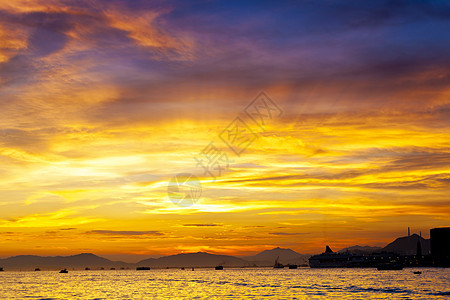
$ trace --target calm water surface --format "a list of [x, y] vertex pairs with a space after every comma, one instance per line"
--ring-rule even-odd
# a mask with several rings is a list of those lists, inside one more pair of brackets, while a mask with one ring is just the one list
[[[161, 270], [141, 271], [128, 270], [106, 271], [71, 271], [67, 274], [60, 274], [55, 271], [27, 272], [0, 272], [0, 298], [5, 299], [150, 299], [154, 298], [191, 299], [232, 299], [241, 298], [260, 299], [264, 298], [279, 299], [399, 299], [450, 299], [450, 269], [429, 268], [413, 269], [406, 269], [399, 271], [378, 271], [374, 269], [315, 269], [303, 268], [295, 270], [283, 269], [226, 269], [222, 271], [216, 271], [212, 269]], [[412, 274], [414, 270], [422, 271], [421, 275]]]

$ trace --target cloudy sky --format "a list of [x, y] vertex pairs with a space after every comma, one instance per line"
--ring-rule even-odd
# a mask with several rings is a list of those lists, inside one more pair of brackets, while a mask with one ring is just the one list
[[[71, 254], [87, 252], [124, 258], [197, 251], [241, 255], [279, 246], [305, 253], [322, 252], [326, 243], [335, 249], [356, 244], [383, 245], [406, 233], [408, 227], [428, 238], [430, 228], [450, 225], [450, 7], [449, 1], [239, 1], [13, 0], [0, 3], [0, 256], [19, 254]], [[201, 183], [202, 195], [193, 206], [175, 205], [167, 195], [168, 182], [178, 173], [193, 173]], [[232, 151], [230, 133], [235, 124], [241, 134], [239, 155]], [[212, 159], [212, 149], [222, 158], [220, 175], [215, 160], [208, 172], [199, 159]], [[265, 111], [257, 97], [262, 90], [269, 97], [272, 110]], [[252, 119], [244, 112], [248, 104], [250, 109], [260, 109], [261, 114]], [[263, 115], [268, 117], [261, 128], [258, 123]]]

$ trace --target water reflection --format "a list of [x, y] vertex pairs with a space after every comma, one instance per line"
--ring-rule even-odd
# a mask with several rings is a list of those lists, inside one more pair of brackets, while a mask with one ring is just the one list
[[448, 298], [450, 291], [448, 286], [450, 269], [422, 268], [420, 275], [414, 274], [412, 268], [399, 271], [378, 271], [374, 269], [311, 269], [307, 268], [293, 269], [261, 269], [228, 269], [218, 272], [213, 269], [197, 269], [193, 272], [172, 269], [168, 270], [153, 270], [146, 272], [127, 270], [93, 271], [72, 271], [67, 274], [60, 274], [54, 271], [28, 272], [1, 272], [0, 277], [0, 294], [5, 298], [11, 299], [34, 298], [69, 299], [154, 298], [242, 298], [242, 297], [283, 299], [292, 298], [334, 298], [338, 299], [371, 298], [384, 299], [406, 298], [431, 299]]

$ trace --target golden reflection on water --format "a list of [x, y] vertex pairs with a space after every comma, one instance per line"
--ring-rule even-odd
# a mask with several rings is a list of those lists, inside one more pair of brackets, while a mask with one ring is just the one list
[[60, 274], [56, 271], [26, 272], [0, 272], [0, 296], [5, 299], [112, 299], [116, 298], [127, 299], [160, 298], [210, 299], [237, 298], [307, 299], [318, 298], [350, 299], [361, 298], [392, 299], [408, 298], [421, 299], [447, 299], [450, 294], [449, 282], [450, 276], [450, 269], [421, 269], [422, 275], [413, 274], [414, 269], [406, 269], [399, 271], [378, 271], [374, 269], [317, 269], [301, 268], [296, 270], [261, 268], [257, 269], [226, 269], [222, 271], [216, 271], [212, 269], [161, 270], [139, 271], [122, 270], [110, 271], [69, 271], [69, 274]]

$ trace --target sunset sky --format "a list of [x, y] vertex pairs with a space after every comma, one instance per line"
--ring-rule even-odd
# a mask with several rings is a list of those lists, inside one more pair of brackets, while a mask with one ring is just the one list
[[[155, 255], [200, 251], [241, 256], [280, 246], [302, 253], [320, 253], [327, 244], [336, 249], [357, 244], [382, 246], [411, 230], [428, 238], [430, 228], [450, 224], [450, 1], [250, 1], [0, 0], [0, 257], [20, 254], [65, 255], [87, 252], [128, 260]], [[167, 195], [168, 181], [178, 173], [195, 173], [202, 185], [202, 195], [196, 204], [187, 207], [174, 204]], [[205, 175], [195, 158], [212, 143], [230, 158], [229, 167], [214, 180]], [[239, 116], [253, 133], [248, 147], [237, 156], [219, 136]], [[261, 128], [244, 111], [262, 90], [281, 110]]]

